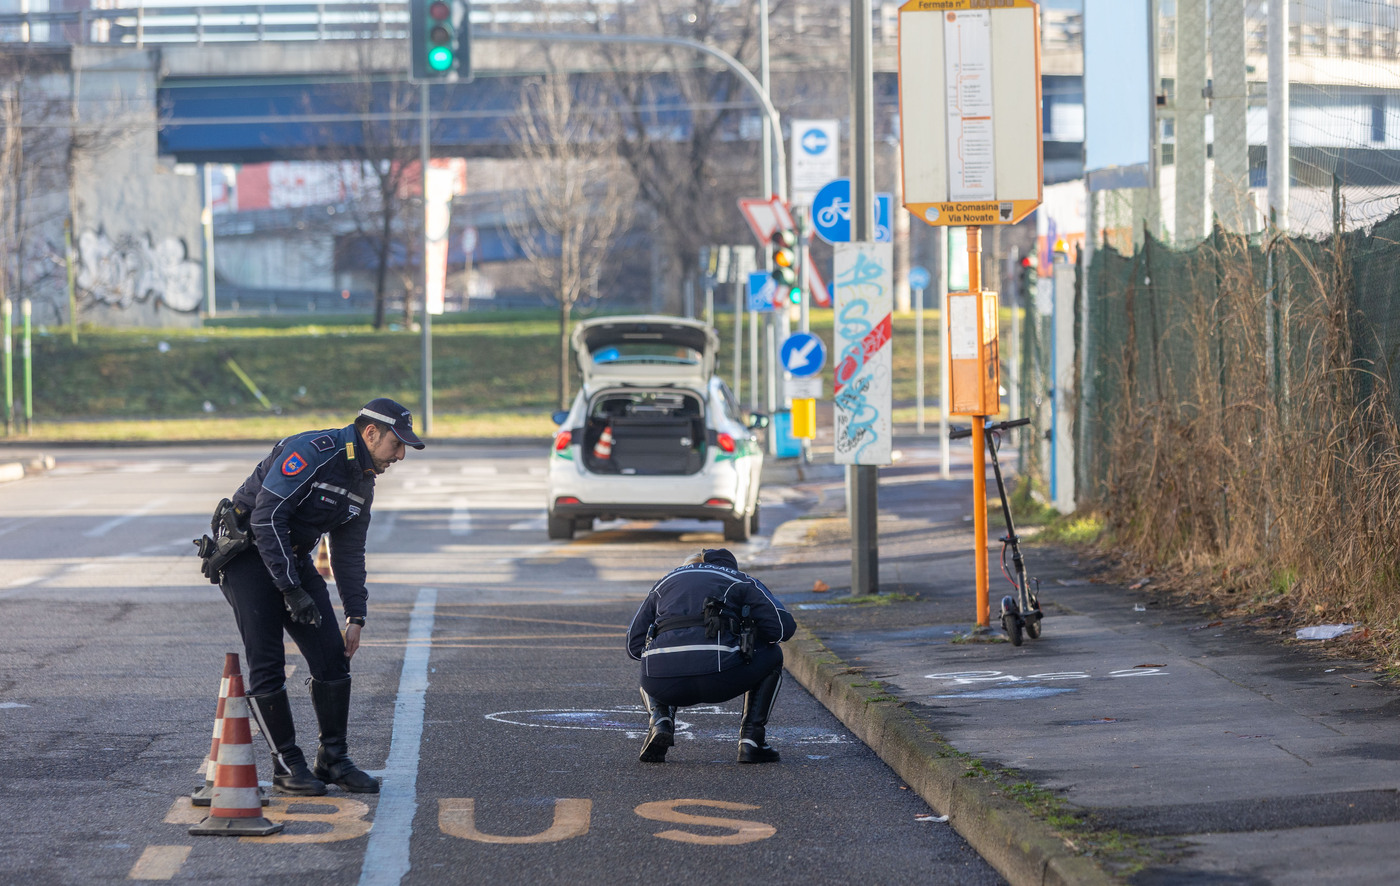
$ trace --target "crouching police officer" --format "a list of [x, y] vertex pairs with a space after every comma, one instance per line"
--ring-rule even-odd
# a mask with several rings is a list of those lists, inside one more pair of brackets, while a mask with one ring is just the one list
[[740, 571], [733, 553], [725, 549], [707, 549], [691, 557], [656, 583], [635, 615], [628, 633], [628, 655], [642, 662], [641, 692], [651, 720], [639, 759], [644, 762], [663, 762], [667, 751], [674, 743], [674, 720], [677, 707], [719, 703], [744, 695], [737, 760], [741, 763], [777, 763], [780, 754], [766, 743], [766, 724], [782, 681], [783, 654], [778, 644], [795, 634], [795, 620], [760, 581]]
[[[382, 398], [367, 403], [350, 427], [303, 432], [281, 440], [215, 514], [213, 535], [199, 542], [206, 576], [218, 584], [233, 610], [248, 660], [250, 706], [274, 756], [274, 787], [287, 795], [324, 795], [327, 782], [352, 792], [378, 793], [380, 782], [358, 768], [347, 753], [347, 730], [351, 683], [348, 663], [357, 650], [366, 615], [365, 546], [376, 477], [405, 456], [405, 445], [421, 450], [425, 446], [413, 430], [411, 413], [393, 400]], [[298, 745], [285, 683], [284, 629], [300, 650], [309, 668], [312, 699], [320, 729], [320, 745], [311, 768]], [[324, 533], [329, 533], [331, 565], [348, 623], [343, 634], [336, 625], [327, 585], [313, 564], [312, 553]]]

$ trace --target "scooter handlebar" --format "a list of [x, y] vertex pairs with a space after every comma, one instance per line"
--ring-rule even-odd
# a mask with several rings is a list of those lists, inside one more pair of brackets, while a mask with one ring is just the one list
[[[984, 432], [995, 432], [1030, 424], [1031, 418], [1020, 418], [992, 423], [984, 424]], [[972, 435], [972, 428], [961, 428], [950, 431], [948, 435], [949, 440], [966, 439]]]

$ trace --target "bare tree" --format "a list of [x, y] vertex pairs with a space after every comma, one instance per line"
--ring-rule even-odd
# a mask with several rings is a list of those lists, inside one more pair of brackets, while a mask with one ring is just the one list
[[590, 288], [595, 295], [612, 247], [631, 222], [636, 190], [619, 157], [613, 152], [616, 117], [598, 109], [598, 95], [576, 79], [558, 72], [527, 82], [522, 91], [518, 116], [513, 125], [519, 155], [526, 169], [516, 212], [511, 213], [511, 228], [537, 275], [549, 285], [560, 312], [559, 408], [567, 408], [570, 394], [569, 337], [571, 314], [576, 303]]
[[[607, 78], [623, 123], [615, 128], [615, 149], [637, 181], [640, 197], [655, 214], [670, 259], [668, 291], [680, 293], [680, 280], [701, 246], [746, 237], [734, 200], [757, 191], [758, 144], [743, 129], [742, 118], [754, 116], [754, 104], [732, 72], [705, 65], [693, 49], [650, 49], [604, 44], [597, 51], [606, 60]], [[667, 34], [719, 46], [740, 60], [757, 55], [757, 14], [756, 0], [639, 0], [631, 5], [589, 0], [596, 13], [591, 17], [598, 32]]]
[[[330, 113], [349, 122], [326, 124], [323, 142], [338, 147], [315, 152], [314, 159], [332, 163], [338, 169], [354, 237], [338, 240], [338, 259], [368, 248], [373, 261], [374, 285], [373, 328], [385, 329], [389, 293], [397, 287], [404, 292], [405, 324], [411, 320], [416, 275], [410, 260], [396, 270], [392, 261], [395, 253], [412, 257], [420, 252], [422, 213], [412, 211], [420, 205], [413, 195], [421, 179], [417, 87], [408, 82], [375, 77], [370, 73], [391, 67], [382, 59], [383, 41], [365, 40], [357, 44], [360, 61], [356, 69], [366, 73], [351, 78], [336, 90], [329, 107], [314, 109], [320, 114]], [[353, 129], [357, 138], [346, 138], [346, 128]]]

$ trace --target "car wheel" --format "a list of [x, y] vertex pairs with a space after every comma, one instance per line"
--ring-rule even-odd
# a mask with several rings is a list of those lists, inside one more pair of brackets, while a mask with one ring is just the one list
[[758, 503], [755, 503], [754, 508], [749, 519], [749, 530], [751, 535], [756, 535], [760, 534], [759, 523], [760, 525], [760, 512]]
[[550, 540], [570, 540], [574, 537], [575, 521], [573, 517], [558, 517], [551, 513], [547, 517], [547, 533]]
[[726, 541], [747, 541], [750, 537], [750, 525], [748, 517], [741, 515], [731, 519], [727, 518], [723, 522], [723, 536]]

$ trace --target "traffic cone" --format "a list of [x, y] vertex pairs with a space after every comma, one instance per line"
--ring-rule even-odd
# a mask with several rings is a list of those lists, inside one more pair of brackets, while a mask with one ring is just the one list
[[324, 578], [331, 578], [332, 574], [330, 561], [329, 548], [330, 543], [328, 538], [323, 538], [318, 546], [318, 550], [315, 562], [316, 568], [319, 574]]
[[614, 440], [610, 425], [604, 427], [604, 429], [593, 449], [593, 456], [598, 459], [608, 459], [610, 458]]
[[191, 835], [265, 836], [281, 831], [284, 824], [270, 822], [262, 813], [249, 722], [249, 713], [241, 672], [230, 675], [209, 816], [189, 829]]
[[231, 675], [240, 672], [239, 656], [235, 653], [227, 653], [219, 690], [210, 749], [205, 762], [205, 780], [203, 785], [192, 792], [190, 798], [193, 806], [209, 806], [213, 795], [215, 773], [225, 711], [225, 700], [227, 696]]

